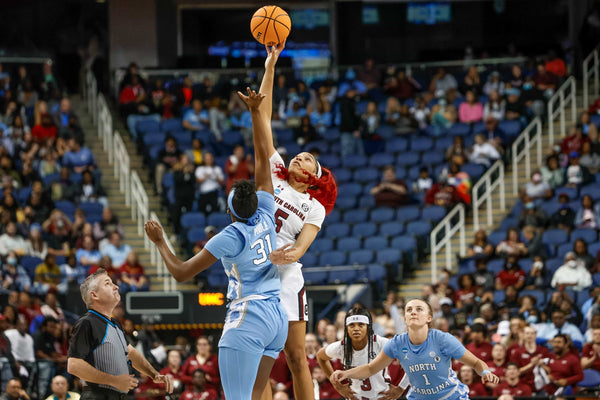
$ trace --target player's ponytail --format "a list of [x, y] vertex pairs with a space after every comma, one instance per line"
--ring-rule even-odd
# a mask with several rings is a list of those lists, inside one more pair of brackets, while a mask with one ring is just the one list
[[[323, 167], [322, 170], [320, 179], [306, 170], [302, 170], [306, 176], [306, 180], [301, 180], [296, 177], [293, 178], [298, 182], [307, 183], [309, 186], [307, 192], [318, 201], [322, 204], [328, 214], [332, 211], [337, 197], [337, 184], [333, 175], [329, 169]], [[275, 164], [274, 172], [280, 180], [288, 181], [290, 177], [288, 169], [282, 164]]]

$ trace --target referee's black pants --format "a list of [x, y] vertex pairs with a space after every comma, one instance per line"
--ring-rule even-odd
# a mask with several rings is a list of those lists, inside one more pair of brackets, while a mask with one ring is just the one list
[[127, 394], [118, 392], [114, 390], [101, 388], [84, 388], [81, 396], [80, 400], [127, 400]]

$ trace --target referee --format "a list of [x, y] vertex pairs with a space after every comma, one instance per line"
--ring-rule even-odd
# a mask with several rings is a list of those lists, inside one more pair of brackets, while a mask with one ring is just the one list
[[87, 313], [75, 324], [70, 342], [68, 354], [68, 372], [82, 379], [83, 388], [81, 400], [120, 400], [125, 399], [126, 394], [137, 386], [138, 382], [132, 373], [131, 367], [148, 376], [156, 383], [165, 383], [167, 393], [173, 393], [173, 382], [170, 376], [159, 374], [144, 357], [140, 352], [126, 342], [120, 323], [111, 317], [112, 312], [120, 300], [118, 286], [114, 284], [105, 270], [100, 268], [85, 279], [80, 288], [82, 298], [88, 309]]

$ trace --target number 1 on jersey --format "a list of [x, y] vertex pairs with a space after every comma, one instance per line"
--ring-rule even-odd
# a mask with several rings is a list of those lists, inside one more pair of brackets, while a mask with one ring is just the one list
[[426, 374], [422, 374], [423, 378], [424, 376], [425, 383], [426, 385], [430, 385], [430, 383], [427, 378]]

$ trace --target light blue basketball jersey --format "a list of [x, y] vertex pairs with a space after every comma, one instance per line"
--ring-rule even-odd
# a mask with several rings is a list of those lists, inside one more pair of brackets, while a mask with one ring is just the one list
[[458, 359], [462, 358], [466, 350], [464, 346], [452, 335], [435, 329], [430, 329], [426, 341], [420, 345], [413, 345], [410, 341], [408, 333], [397, 335], [384, 346], [383, 351], [389, 357], [398, 359], [409, 379], [411, 387], [407, 397], [410, 400], [433, 400], [468, 399], [469, 387], [459, 381], [456, 374], [451, 367], [451, 358]]
[[217, 258], [221, 259], [226, 273], [229, 278], [229, 283], [227, 296], [230, 301], [237, 300], [253, 295], [263, 296], [267, 298], [279, 296], [281, 284], [277, 267], [270, 262], [269, 255], [275, 247], [276, 234], [275, 227], [275, 206], [273, 194], [257, 190], [259, 222], [255, 225], [250, 225], [240, 222], [232, 223], [206, 243], [205, 249]]

